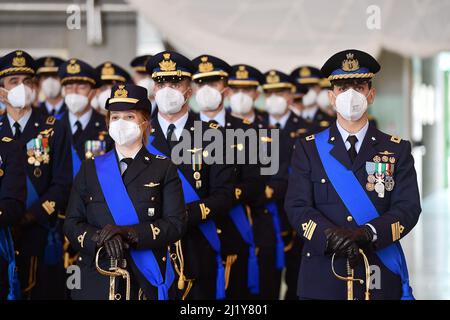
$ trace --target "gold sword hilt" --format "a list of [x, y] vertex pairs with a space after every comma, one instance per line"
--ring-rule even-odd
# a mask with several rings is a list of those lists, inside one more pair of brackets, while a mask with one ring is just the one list
[[347, 300], [354, 300], [354, 296], [353, 285], [354, 282], [359, 282], [362, 286], [365, 282], [366, 287], [365, 292], [365, 300], [370, 300], [370, 295], [369, 291], [370, 287], [370, 266], [367, 257], [361, 248], [358, 252], [362, 255], [364, 262], [365, 268], [365, 272], [366, 280], [354, 278], [354, 269], [350, 267], [350, 263], [348, 259], [346, 260], [347, 276], [345, 277], [340, 275], [335, 271], [334, 264], [335, 254], [332, 255], [331, 264], [332, 271], [335, 277], [340, 280], [347, 282]]

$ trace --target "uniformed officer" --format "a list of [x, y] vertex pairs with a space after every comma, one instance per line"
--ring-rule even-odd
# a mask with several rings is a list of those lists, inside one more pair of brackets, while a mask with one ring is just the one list
[[285, 281], [287, 285], [287, 291], [284, 299], [292, 299], [296, 297], [295, 293], [296, 281], [300, 259], [296, 252], [300, 248], [299, 240], [289, 224], [284, 209], [284, 201], [290, 169], [290, 161], [294, 144], [299, 137], [303, 137], [311, 133], [311, 125], [301, 118], [297, 116], [287, 108], [292, 102], [293, 93], [295, 89], [293, 79], [287, 75], [277, 70], [270, 70], [264, 74], [264, 83], [262, 87], [265, 94], [265, 103], [268, 114], [266, 121], [267, 125], [271, 128], [279, 129], [279, 140], [278, 144], [279, 154], [279, 169], [277, 173], [269, 178], [265, 190], [267, 204], [266, 207], [270, 214], [279, 217], [281, 231], [285, 245], [285, 254], [286, 274]]
[[313, 124], [315, 127], [315, 131], [319, 131], [330, 126], [334, 119], [319, 108], [318, 100], [321, 90], [320, 81], [323, 77], [320, 70], [314, 67], [308, 66], [302, 66], [292, 71], [291, 76], [298, 83], [307, 87], [308, 91], [303, 95], [302, 99], [303, 109], [301, 114], [302, 118]]
[[295, 92], [293, 96], [293, 101], [291, 106], [290, 107], [291, 110], [296, 116], [301, 117], [302, 112], [304, 109], [303, 101], [303, 97], [308, 91], [308, 87], [305, 85], [299, 83], [295, 83]]
[[[388, 135], [376, 129], [368, 122], [367, 107], [374, 102], [376, 92], [372, 85], [372, 78], [380, 69], [378, 62], [367, 53], [356, 50], [345, 50], [332, 56], [322, 67], [323, 76], [328, 76], [332, 84], [329, 96], [332, 104], [337, 110], [337, 122], [328, 129], [297, 142], [292, 161], [292, 168], [286, 200], [286, 208], [291, 224], [304, 241], [303, 256], [299, 277], [298, 296], [307, 299], [412, 299], [412, 292], [409, 286], [406, 264], [399, 240], [408, 234], [417, 222], [421, 211], [417, 181], [410, 143], [395, 136]], [[333, 273], [332, 262], [336, 273], [344, 277], [351, 276], [365, 281], [353, 283], [353, 294], [346, 282], [338, 279]], [[364, 264], [360, 249], [368, 257], [368, 264]], [[373, 279], [366, 280], [367, 271]]]
[[[100, 84], [99, 73], [88, 64], [81, 60], [72, 58], [68, 60], [61, 65], [58, 72], [65, 94], [65, 102], [68, 108], [68, 112], [60, 119], [71, 137], [72, 163], [72, 172], [74, 177], [78, 173], [82, 160], [105, 154], [112, 148], [112, 141], [109, 137], [104, 116], [92, 108], [91, 103], [96, 93], [96, 89]], [[109, 75], [113, 78], [114, 74]]]
[[121, 67], [109, 61], [107, 61], [97, 66], [95, 70], [100, 78], [97, 84], [98, 87], [96, 95], [94, 99], [93, 107], [102, 115], [106, 115], [106, 108], [105, 110], [106, 100], [111, 96], [111, 89], [114, 84], [123, 84], [131, 82], [131, 77], [127, 71]]
[[[225, 158], [233, 160], [234, 172], [233, 178], [234, 194], [233, 207], [229, 214], [218, 220], [222, 245], [222, 255], [225, 262], [226, 288], [227, 299], [248, 299], [259, 295], [259, 268], [257, 259], [251, 215], [251, 204], [256, 202], [264, 192], [264, 181], [260, 175], [260, 170], [257, 160], [258, 155], [256, 147], [249, 144], [257, 144], [258, 135], [249, 121], [237, 118], [226, 112], [223, 104], [224, 98], [228, 92], [228, 79], [232, 70], [228, 63], [216, 57], [209, 55], [201, 55], [193, 60], [195, 71], [192, 77], [195, 83], [195, 97], [200, 110], [199, 119], [205, 122], [216, 125], [223, 129], [232, 129], [237, 134], [242, 133], [242, 138], [237, 137], [230, 141], [226, 141], [226, 151]], [[253, 147], [254, 153], [249, 153]]]
[[17, 140], [23, 150], [23, 158], [26, 159], [27, 191], [26, 213], [19, 226], [16, 241], [16, 249], [19, 253], [18, 260], [19, 275], [23, 291], [29, 298], [36, 299], [49, 298], [62, 298], [64, 291], [64, 278], [62, 262], [61, 241], [61, 236], [58, 229], [59, 216], [64, 213], [72, 181], [70, 145], [69, 137], [60, 123], [52, 116], [43, 116], [41, 112], [30, 107], [36, 90], [31, 82], [35, 74], [35, 62], [29, 54], [21, 50], [16, 50], [6, 55], [0, 59], [0, 69], [1, 85], [7, 92], [3, 90], [2, 100], [7, 106], [7, 113], [0, 130], [0, 138], [7, 137], [12, 137]]
[[44, 115], [51, 115], [59, 120], [63, 116], [67, 109], [61, 93], [61, 84], [58, 75], [58, 68], [64, 61], [63, 59], [51, 56], [45, 56], [36, 60], [36, 73], [39, 83], [39, 87], [46, 100], [40, 103], [39, 108]]
[[[19, 145], [12, 138], [4, 136], [0, 141], [0, 300], [14, 300], [19, 299], [21, 295], [17, 272], [15, 266], [15, 252], [10, 228], [20, 220], [25, 212], [26, 190], [25, 165]], [[0, 121], [4, 121], [3, 116]]]
[[156, 111], [155, 96], [155, 83], [150, 74], [146, 70], [146, 65], [147, 61], [151, 58], [151, 55], [142, 55], [134, 58], [130, 63], [130, 65], [134, 71], [132, 75], [132, 79], [135, 84], [143, 87], [147, 89], [150, 101], [152, 106], [151, 113], [152, 117], [156, 114], [155, 109]]
[[128, 272], [131, 283], [130, 299], [168, 300], [175, 275], [168, 250], [168, 246], [182, 237], [186, 224], [185, 209], [181, 184], [175, 166], [167, 158], [149, 153], [145, 146], [150, 132], [149, 100], [145, 88], [133, 85], [114, 85], [106, 106], [108, 112], [109, 132], [115, 143], [115, 149], [105, 154], [83, 162], [80, 172], [76, 178], [68, 207], [64, 230], [71, 242], [81, 253], [77, 263], [81, 270], [81, 289], [74, 289], [71, 296], [75, 299], [105, 299], [122, 300], [127, 298], [126, 286], [120, 283], [120, 276], [112, 285], [114, 292], [111, 292], [111, 279], [104, 271], [108, 271], [112, 264]]
[[[281, 277], [280, 272], [284, 267], [284, 246], [281, 234], [278, 215], [271, 215], [269, 211], [265, 208], [266, 198], [264, 189], [270, 177], [266, 175], [259, 175], [260, 184], [263, 188], [252, 201], [250, 205], [251, 209], [255, 243], [257, 247], [260, 278], [260, 292], [257, 298], [265, 300], [274, 300], [279, 299]], [[271, 140], [267, 125], [265, 112], [257, 110], [254, 106], [255, 101], [259, 95], [258, 87], [264, 82], [264, 76], [260, 71], [249, 65], [240, 64], [232, 67], [232, 70], [228, 80], [230, 108], [232, 115], [250, 122], [255, 129], [258, 130], [259, 148], [266, 148], [265, 155], [270, 150]], [[281, 257], [277, 261], [277, 245], [279, 250], [278, 253]], [[267, 163], [259, 161], [261, 167]]]
[[213, 150], [208, 150], [209, 141], [194, 138], [194, 133], [200, 134], [209, 129], [214, 130], [220, 130], [217, 124], [208, 124], [196, 120], [196, 115], [190, 113], [187, 102], [192, 92], [190, 85], [194, 67], [191, 61], [182, 55], [171, 51], [164, 51], [150, 58], [146, 66], [147, 70], [155, 81], [155, 97], [158, 113], [152, 120], [152, 132], [151, 142], [148, 146], [151, 152], [169, 156], [173, 155], [172, 160], [177, 162], [178, 171], [182, 182], [188, 216], [188, 229], [186, 234], [177, 246], [184, 254], [177, 250], [178, 270], [181, 280], [187, 280], [180, 283], [182, 299], [223, 299], [225, 295], [225, 279], [224, 268], [221, 253], [221, 245], [215, 221], [221, 216], [227, 215], [233, 202], [233, 189], [232, 182], [233, 166], [217, 163], [206, 159], [215, 155]]

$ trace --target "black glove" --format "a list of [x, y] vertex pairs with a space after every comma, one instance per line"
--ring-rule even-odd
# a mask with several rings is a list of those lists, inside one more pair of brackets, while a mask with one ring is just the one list
[[120, 261], [123, 259], [124, 255], [124, 251], [130, 247], [125, 243], [120, 235], [117, 234], [110, 239], [106, 241], [105, 241], [104, 245], [106, 249], [108, 256], [112, 258]]
[[97, 231], [98, 236], [97, 243], [97, 247], [101, 246], [107, 241], [111, 239], [116, 235], [120, 235], [128, 244], [135, 245], [138, 241], [138, 236], [136, 231], [133, 227], [127, 226], [123, 226], [111, 225], [107, 224], [102, 230]]
[[363, 226], [356, 229], [332, 228], [325, 230], [325, 234], [327, 238], [327, 244], [325, 254], [332, 255], [330, 254], [336, 253], [336, 255], [343, 257], [348, 255], [348, 250], [351, 245], [355, 244], [359, 247], [365, 248], [372, 242], [373, 236], [372, 230], [367, 226]]

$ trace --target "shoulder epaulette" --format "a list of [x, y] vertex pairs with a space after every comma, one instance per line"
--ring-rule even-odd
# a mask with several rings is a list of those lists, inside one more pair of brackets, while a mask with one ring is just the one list
[[46, 121], [46, 124], [49, 125], [53, 125], [55, 123], [56, 119], [54, 116], [49, 116]]
[[166, 157], [159, 155], [154, 156], [157, 158], [155, 159], [166, 159]]
[[311, 141], [315, 139], [315, 135], [311, 135], [307, 137], [306, 136], [306, 141]]
[[395, 143], [398, 144], [400, 143], [402, 139], [400, 137], [396, 136], [391, 136], [391, 137], [390, 141]]
[[2, 140], [4, 142], [10, 142], [14, 139], [7, 137], [3, 137]]

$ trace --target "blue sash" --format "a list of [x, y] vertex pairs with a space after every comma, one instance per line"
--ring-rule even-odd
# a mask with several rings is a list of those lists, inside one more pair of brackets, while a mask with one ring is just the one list
[[253, 230], [246, 216], [246, 214], [242, 205], [236, 205], [231, 209], [230, 213], [230, 217], [244, 240], [249, 247], [248, 268], [248, 288], [252, 294], [259, 294], [259, 271], [258, 260], [256, 254], [256, 249], [253, 234]]
[[65, 112], [61, 112], [59, 113], [54, 115], [54, 117], [58, 120], [62, 120], [60, 119], [64, 116]]
[[12, 236], [9, 228], [0, 228], [0, 255], [8, 264], [8, 276], [9, 290], [7, 298], [9, 300], [16, 300], [20, 299], [21, 295], [20, 283], [18, 277], [18, 275], [16, 271], [15, 254], [14, 246]]
[[276, 240], [276, 266], [278, 270], [282, 270], [285, 266], [285, 262], [284, 243], [281, 235], [282, 231], [281, 230], [281, 226], [277, 204], [273, 201], [267, 204], [266, 203], [266, 208], [272, 217], [272, 220], [274, 228]]
[[[220, 240], [217, 234], [217, 229], [215, 224], [211, 219], [198, 226], [203, 235], [216, 253], [217, 272], [216, 277], [216, 299], [220, 300], [225, 298], [225, 275], [221, 253], [221, 245]], [[200, 198], [183, 173], [178, 169], [178, 174], [181, 181], [185, 202], [187, 204], [200, 200]], [[152, 154], [167, 157], [152, 145], [155, 136], [150, 136], [147, 146], [147, 150]]]
[[[316, 146], [324, 168], [333, 186], [340, 197], [344, 204], [355, 219], [357, 225], [363, 225], [378, 217], [379, 214], [365, 191], [361, 186], [358, 180], [354, 175], [352, 171], [346, 168], [329, 153], [334, 145], [328, 143], [329, 129], [328, 129], [315, 136]], [[402, 300], [413, 300], [412, 289], [409, 284], [408, 272], [405, 257], [399, 242], [398, 241], [380, 250], [375, 252], [385, 266], [392, 272], [400, 276], [402, 283]]]
[[79, 170], [81, 166], [81, 162], [82, 162], [77, 153], [76, 150], [73, 145], [71, 145], [72, 161], [73, 177], [75, 177]]
[[33, 184], [28, 176], [26, 178], [27, 187], [27, 191], [26, 208], [29, 209], [39, 198], [38, 194]]
[[[119, 169], [114, 150], [102, 156], [94, 158], [97, 175], [103, 194], [114, 220], [117, 225], [121, 226], [139, 224], [139, 219], [133, 204], [124, 185]], [[168, 300], [168, 292], [174, 280], [174, 272], [169, 254], [167, 256], [166, 265], [165, 282], [162, 276], [158, 263], [152, 251], [147, 249], [145, 250], [130, 250], [130, 254], [134, 262], [140, 271], [150, 283], [158, 289], [158, 300]]]

